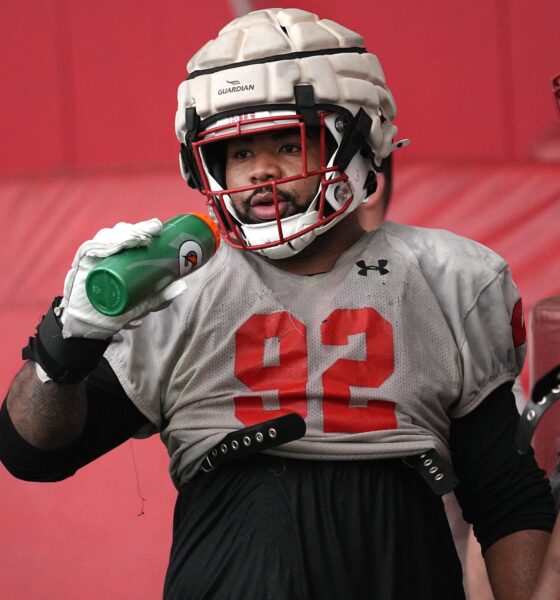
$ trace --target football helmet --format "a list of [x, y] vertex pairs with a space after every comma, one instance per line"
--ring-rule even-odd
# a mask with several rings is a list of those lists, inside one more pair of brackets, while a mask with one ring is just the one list
[[[250, 13], [234, 20], [194, 55], [187, 65], [188, 77], [178, 88], [178, 108], [175, 122], [177, 137], [181, 143], [180, 162], [183, 175], [189, 184], [203, 193], [226, 241], [235, 247], [254, 251], [274, 259], [286, 258], [296, 254], [354, 210], [374, 191], [381, 164], [395, 148], [406, 145], [408, 140], [394, 142], [397, 130], [393, 123], [396, 113], [396, 106], [377, 57], [366, 50], [361, 36], [335, 22], [298, 9], [268, 9]], [[266, 181], [266, 188], [273, 199], [275, 217], [261, 222], [248, 222], [235, 208], [231, 195], [263, 188], [262, 182], [235, 188], [229, 187], [225, 177], [225, 149], [232, 139], [277, 132], [284, 129], [295, 130], [300, 137], [301, 165], [298, 173]], [[317, 190], [304, 212], [282, 217], [278, 201], [284, 184], [309, 177], [317, 178]], [[320, 165], [308, 165], [306, 148], [311, 132], [320, 143]]]

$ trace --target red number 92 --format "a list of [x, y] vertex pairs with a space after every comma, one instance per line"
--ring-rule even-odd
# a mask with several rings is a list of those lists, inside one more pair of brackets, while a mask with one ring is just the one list
[[[395, 404], [390, 401], [371, 399], [363, 406], [351, 406], [351, 386], [376, 388], [382, 385], [394, 371], [394, 354], [392, 326], [373, 308], [335, 310], [321, 325], [321, 340], [324, 347], [348, 345], [349, 335], [365, 334], [366, 360], [338, 359], [322, 373], [323, 397], [323, 430], [328, 433], [348, 432], [355, 433], [396, 428]], [[308, 379], [308, 362], [307, 331], [305, 325], [288, 312], [257, 314], [249, 318], [236, 332], [235, 376], [253, 392], [277, 390], [279, 409], [265, 409], [261, 395], [234, 397], [236, 417], [247, 426], [295, 411], [305, 419], [307, 415], [306, 387]], [[265, 353], [269, 344], [276, 344], [276, 364], [266, 364]]]

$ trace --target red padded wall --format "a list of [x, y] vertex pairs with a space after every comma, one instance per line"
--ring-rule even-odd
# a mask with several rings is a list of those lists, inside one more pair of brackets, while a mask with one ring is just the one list
[[65, 59], [59, 55], [56, 34], [57, 27], [52, 2], [37, 2], [33, 0], [0, 2], [0, 21], [2, 28], [0, 39], [0, 79], [2, 83], [2, 93], [0, 97], [0, 128], [2, 139], [0, 146], [0, 174], [8, 174], [39, 169], [50, 171], [70, 162], [71, 158], [67, 152], [68, 145], [65, 141], [65, 124], [60, 113], [63, 103], [60, 93], [60, 83], [61, 72]]
[[74, 2], [70, 0], [13, 0], [0, 3], [0, 22], [3, 26], [0, 38], [0, 75], [4, 93], [0, 95], [0, 119], [3, 143], [0, 147], [0, 175], [61, 171], [115, 166], [140, 168], [155, 164], [170, 165], [176, 163], [177, 143], [174, 132], [177, 84], [185, 78], [187, 59], [235, 15], [228, 0], [212, 0], [213, 16], [201, 3], [190, 0], [149, 0], [98, 2]]
[[[186, 60], [233, 15], [229, 1], [213, 0], [211, 14], [201, 3], [190, 1], [119, 0], [92, 3], [63, 0], [13, 0], [0, 3], [0, 21], [4, 25], [0, 43], [0, 72], [4, 92], [0, 97], [0, 118], [4, 142], [0, 147], [0, 175], [115, 166], [141, 168], [154, 163], [172, 165], [177, 151], [173, 128], [176, 86], [185, 74]], [[285, 1], [284, 6], [298, 6], [338, 20], [364, 34], [368, 47], [380, 57], [399, 107], [398, 124], [402, 135], [413, 140], [404, 160], [428, 157], [461, 160], [515, 160], [527, 158], [536, 140], [556, 125], [550, 90], [550, 80], [560, 69], [560, 39], [556, 31], [560, 18], [560, 4], [555, 0], [541, 0], [529, 7], [524, 0], [475, 0], [461, 4], [438, 0], [426, 4], [410, 0], [345, 1], [343, 12], [340, 4], [315, 0]], [[243, 3], [259, 9], [276, 4], [261, 0]]]

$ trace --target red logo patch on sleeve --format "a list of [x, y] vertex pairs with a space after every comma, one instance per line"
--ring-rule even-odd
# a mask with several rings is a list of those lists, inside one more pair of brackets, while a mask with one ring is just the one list
[[526, 329], [523, 314], [522, 302], [521, 297], [516, 303], [513, 309], [511, 322], [513, 343], [515, 347], [518, 347], [525, 343], [526, 339]]

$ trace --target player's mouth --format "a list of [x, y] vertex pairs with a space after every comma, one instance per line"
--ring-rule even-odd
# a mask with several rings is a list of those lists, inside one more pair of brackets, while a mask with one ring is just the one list
[[[246, 201], [246, 214], [250, 220], [258, 222], [268, 221], [276, 219], [277, 215], [277, 210], [274, 195], [271, 189], [256, 189]], [[292, 198], [290, 194], [281, 190], [277, 190], [277, 199], [278, 215], [280, 218], [284, 217], [289, 210], [291, 204]]]

